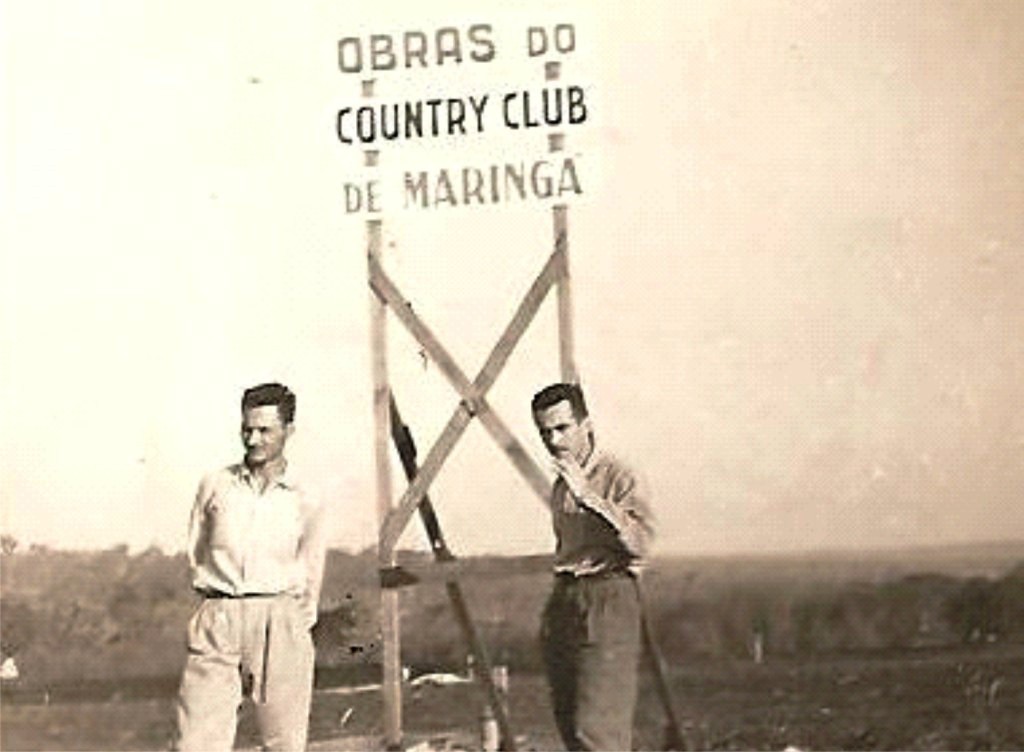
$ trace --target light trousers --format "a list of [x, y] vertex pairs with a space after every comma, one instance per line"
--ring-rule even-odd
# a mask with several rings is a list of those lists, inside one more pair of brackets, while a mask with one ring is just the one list
[[262, 738], [263, 749], [296, 752], [305, 750], [314, 670], [314, 646], [298, 598], [290, 595], [233, 598], [207, 597], [199, 605], [188, 625], [188, 655], [177, 702], [178, 748], [184, 752], [216, 752], [232, 750], [235, 740], [238, 710], [245, 690], [255, 704], [257, 724]]
[[567, 750], [630, 750], [637, 689], [637, 675], [640, 650], [640, 605], [635, 581], [625, 573], [610, 576], [574, 577], [559, 576], [545, 609], [542, 626], [542, 644], [556, 723]]

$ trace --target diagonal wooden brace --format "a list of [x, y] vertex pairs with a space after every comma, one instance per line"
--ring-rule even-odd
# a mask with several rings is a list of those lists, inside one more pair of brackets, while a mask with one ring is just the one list
[[[460, 584], [455, 576], [450, 574], [445, 584], [454, 613], [479, 670], [479, 681], [498, 725], [501, 739], [500, 749], [514, 751], [516, 746], [506, 707], [492, 677], [490, 657], [473, 621]], [[411, 481], [417, 473], [415, 444], [411, 432], [401, 419], [393, 393], [390, 400], [392, 438], [398, 451], [407, 478]], [[437, 561], [451, 563], [456, 559], [445, 542], [440, 526], [429, 497], [425, 495], [419, 507], [419, 512]]]
[[492, 408], [485, 397], [552, 286], [566, 270], [566, 258], [563, 249], [556, 249], [535, 280], [475, 380], [471, 383], [457, 363], [431, 330], [413, 310], [411, 306], [375, 259], [370, 259], [370, 284], [375, 293], [389, 306], [436, 363], [462, 398], [453, 415], [430, 450], [419, 471], [381, 527], [379, 548], [382, 557], [391, 553], [414, 511], [472, 418], [477, 417], [538, 495], [546, 502], [550, 491], [550, 481]]

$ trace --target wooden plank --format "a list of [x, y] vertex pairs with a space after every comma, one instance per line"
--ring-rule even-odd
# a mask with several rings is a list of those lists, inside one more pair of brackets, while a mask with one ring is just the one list
[[440, 470], [444, 462], [471, 421], [472, 416], [464, 404], [460, 404], [439, 437], [431, 448], [416, 477], [408, 486], [398, 503], [392, 510], [381, 527], [380, 546], [392, 552], [416, 507]]
[[537, 494], [546, 501], [550, 491], [550, 482], [491, 408], [484, 395], [494, 381], [538, 309], [550, 287], [557, 278], [562, 261], [556, 252], [549, 259], [527, 293], [474, 383], [470, 383], [462, 370], [430, 328], [416, 313], [380, 265], [370, 260], [370, 284], [383, 303], [387, 304], [436, 363], [463, 399], [432, 448], [414, 480], [410, 484], [381, 527], [381, 551], [392, 552], [419, 502], [427, 491], [474, 414], [487, 417], [482, 422]]
[[[374, 422], [374, 450], [377, 496], [378, 521], [383, 522], [390, 512], [392, 500], [389, 445], [389, 405], [390, 389], [388, 380], [386, 325], [386, 308], [382, 301], [371, 295], [370, 306], [372, 375]], [[382, 227], [381, 220], [367, 220], [368, 256], [372, 265], [380, 251]], [[389, 564], [391, 559], [384, 557], [380, 563]]]
[[462, 581], [483, 580], [495, 580], [518, 576], [527, 576], [552, 573], [554, 557], [549, 554], [541, 554], [526, 556], [502, 558], [493, 562], [483, 562], [471, 559], [456, 559], [432, 562], [423, 561], [401, 562], [389, 571], [393, 573], [397, 588], [423, 583], [446, 582], [457, 579]]
[[[372, 384], [373, 388], [375, 477], [377, 492], [377, 511], [379, 521], [383, 522], [390, 510], [392, 498], [391, 489], [389, 444], [388, 439], [390, 389], [388, 381], [386, 326], [386, 308], [376, 296], [371, 296], [370, 303]], [[373, 260], [380, 251], [382, 224], [380, 220], [367, 220], [368, 258]], [[382, 559], [382, 565], [390, 562], [386, 559]]]
[[572, 312], [571, 283], [568, 260], [568, 230], [567, 205], [555, 205], [553, 209], [553, 226], [555, 242], [555, 252], [561, 255], [562, 265], [557, 287], [560, 365], [561, 378], [565, 382], [578, 383], [579, 378], [574, 359], [574, 336]]
[[478, 416], [484, 426], [499, 446], [505, 453], [543, 503], [549, 505], [552, 482], [544, 472], [538, 466], [496, 413], [489, 409], [484, 409]]
[[[374, 435], [378, 521], [382, 526], [389, 517], [392, 499], [390, 471], [389, 436], [390, 416], [387, 360], [386, 307], [376, 296], [371, 295], [370, 306], [372, 374], [373, 382]], [[381, 624], [383, 648], [382, 685], [384, 744], [386, 749], [400, 749], [402, 745], [402, 721], [399, 594], [397, 590], [381, 590]], [[367, 257], [371, 268], [376, 263], [381, 251], [382, 220], [368, 220], [366, 224], [367, 232]], [[379, 545], [378, 554], [381, 566], [394, 564], [393, 552]]]
[[[484, 691], [487, 702], [498, 724], [501, 742], [500, 749], [515, 751], [515, 740], [505, 705], [493, 680], [490, 657], [473, 621], [460, 585], [456, 578], [448, 577], [445, 584], [451, 606], [479, 671], [479, 681]], [[401, 419], [393, 393], [390, 402], [392, 439], [398, 451], [407, 479], [412, 482], [417, 474], [416, 447], [410, 430]], [[419, 506], [419, 512], [436, 560], [443, 563], [450, 563], [455, 559], [445, 541], [430, 499], [425, 495]]]
[[[504, 367], [525, 331], [535, 316], [552, 285], [559, 279], [564, 263], [563, 257], [557, 252], [552, 253], [529, 289], [474, 382], [480, 394], [486, 394]], [[482, 399], [478, 416], [481, 422], [531, 487], [547, 506], [550, 498], [551, 481], [532, 459], [528, 453], [486, 401]]]
[[548, 291], [564, 272], [564, 259], [554, 252], [549, 258], [527, 292], [508, 325], [493, 348], [480, 372], [472, 384], [447, 350], [426, 323], [413, 311], [412, 306], [378, 263], [371, 264], [371, 285], [384, 302], [388, 304], [402, 322], [435, 362], [462, 397], [471, 403], [475, 400], [484, 396], [497, 378], [520, 339], [536, 314]]
[[[392, 552], [416, 507], [439, 472], [445, 461], [473, 417], [463, 401], [459, 406], [440, 436], [432, 447], [417, 476], [408, 487], [381, 527], [380, 545], [382, 550]], [[483, 398], [479, 398], [479, 416], [482, 423], [540, 498], [547, 504], [550, 494], [550, 481]]]
[[[398, 452], [401, 463], [407, 479], [411, 482], [418, 473], [417, 448], [410, 429], [403, 421], [392, 390], [390, 397], [391, 438]], [[449, 561], [455, 558], [445, 540], [437, 517], [429, 498], [425, 495], [419, 507], [420, 515], [436, 561]]]
[[524, 296], [515, 313], [485, 362], [474, 382], [478, 392], [485, 395], [497, 378], [520, 339], [532, 321], [549, 291], [561, 273], [562, 260], [556, 253], [552, 253]]
[[[392, 553], [418, 504], [441, 469], [445, 461], [473, 417], [464, 403], [461, 403], [430, 450], [417, 475], [407, 488], [381, 527], [380, 548]], [[480, 401], [481, 411], [478, 415], [482, 423], [520, 472], [537, 495], [547, 504], [549, 500], [551, 482], [484, 399]]]
[[411, 304], [402, 294], [377, 261], [370, 260], [370, 284], [376, 292], [422, 346], [463, 398], [472, 398], [476, 396], [476, 390], [457, 363], [426, 323], [414, 312]]

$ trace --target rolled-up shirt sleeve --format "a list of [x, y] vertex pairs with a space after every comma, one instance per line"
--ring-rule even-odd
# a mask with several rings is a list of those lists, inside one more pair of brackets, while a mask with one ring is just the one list
[[617, 468], [606, 493], [600, 497], [601, 503], [598, 507], [599, 512], [617, 532], [622, 543], [631, 554], [639, 558], [647, 555], [654, 536], [654, 519], [649, 501], [650, 497], [646, 482], [633, 471], [622, 468]]

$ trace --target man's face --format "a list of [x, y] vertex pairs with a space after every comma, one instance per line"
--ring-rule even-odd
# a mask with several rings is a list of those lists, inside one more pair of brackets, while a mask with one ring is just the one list
[[283, 425], [277, 406], [269, 405], [244, 409], [242, 419], [241, 436], [245, 450], [245, 462], [250, 467], [259, 467], [276, 461], [282, 458], [285, 444], [293, 430], [293, 424]]
[[591, 424], [589, 418], [577, 420], [569, 400], [563, 400], [547, 408], [534, 412], [534, 420], [543, 442], [550, 454], [557, 458], [573, 457], [580, 465], [585, 463], [592, 449], [591, 438]]

